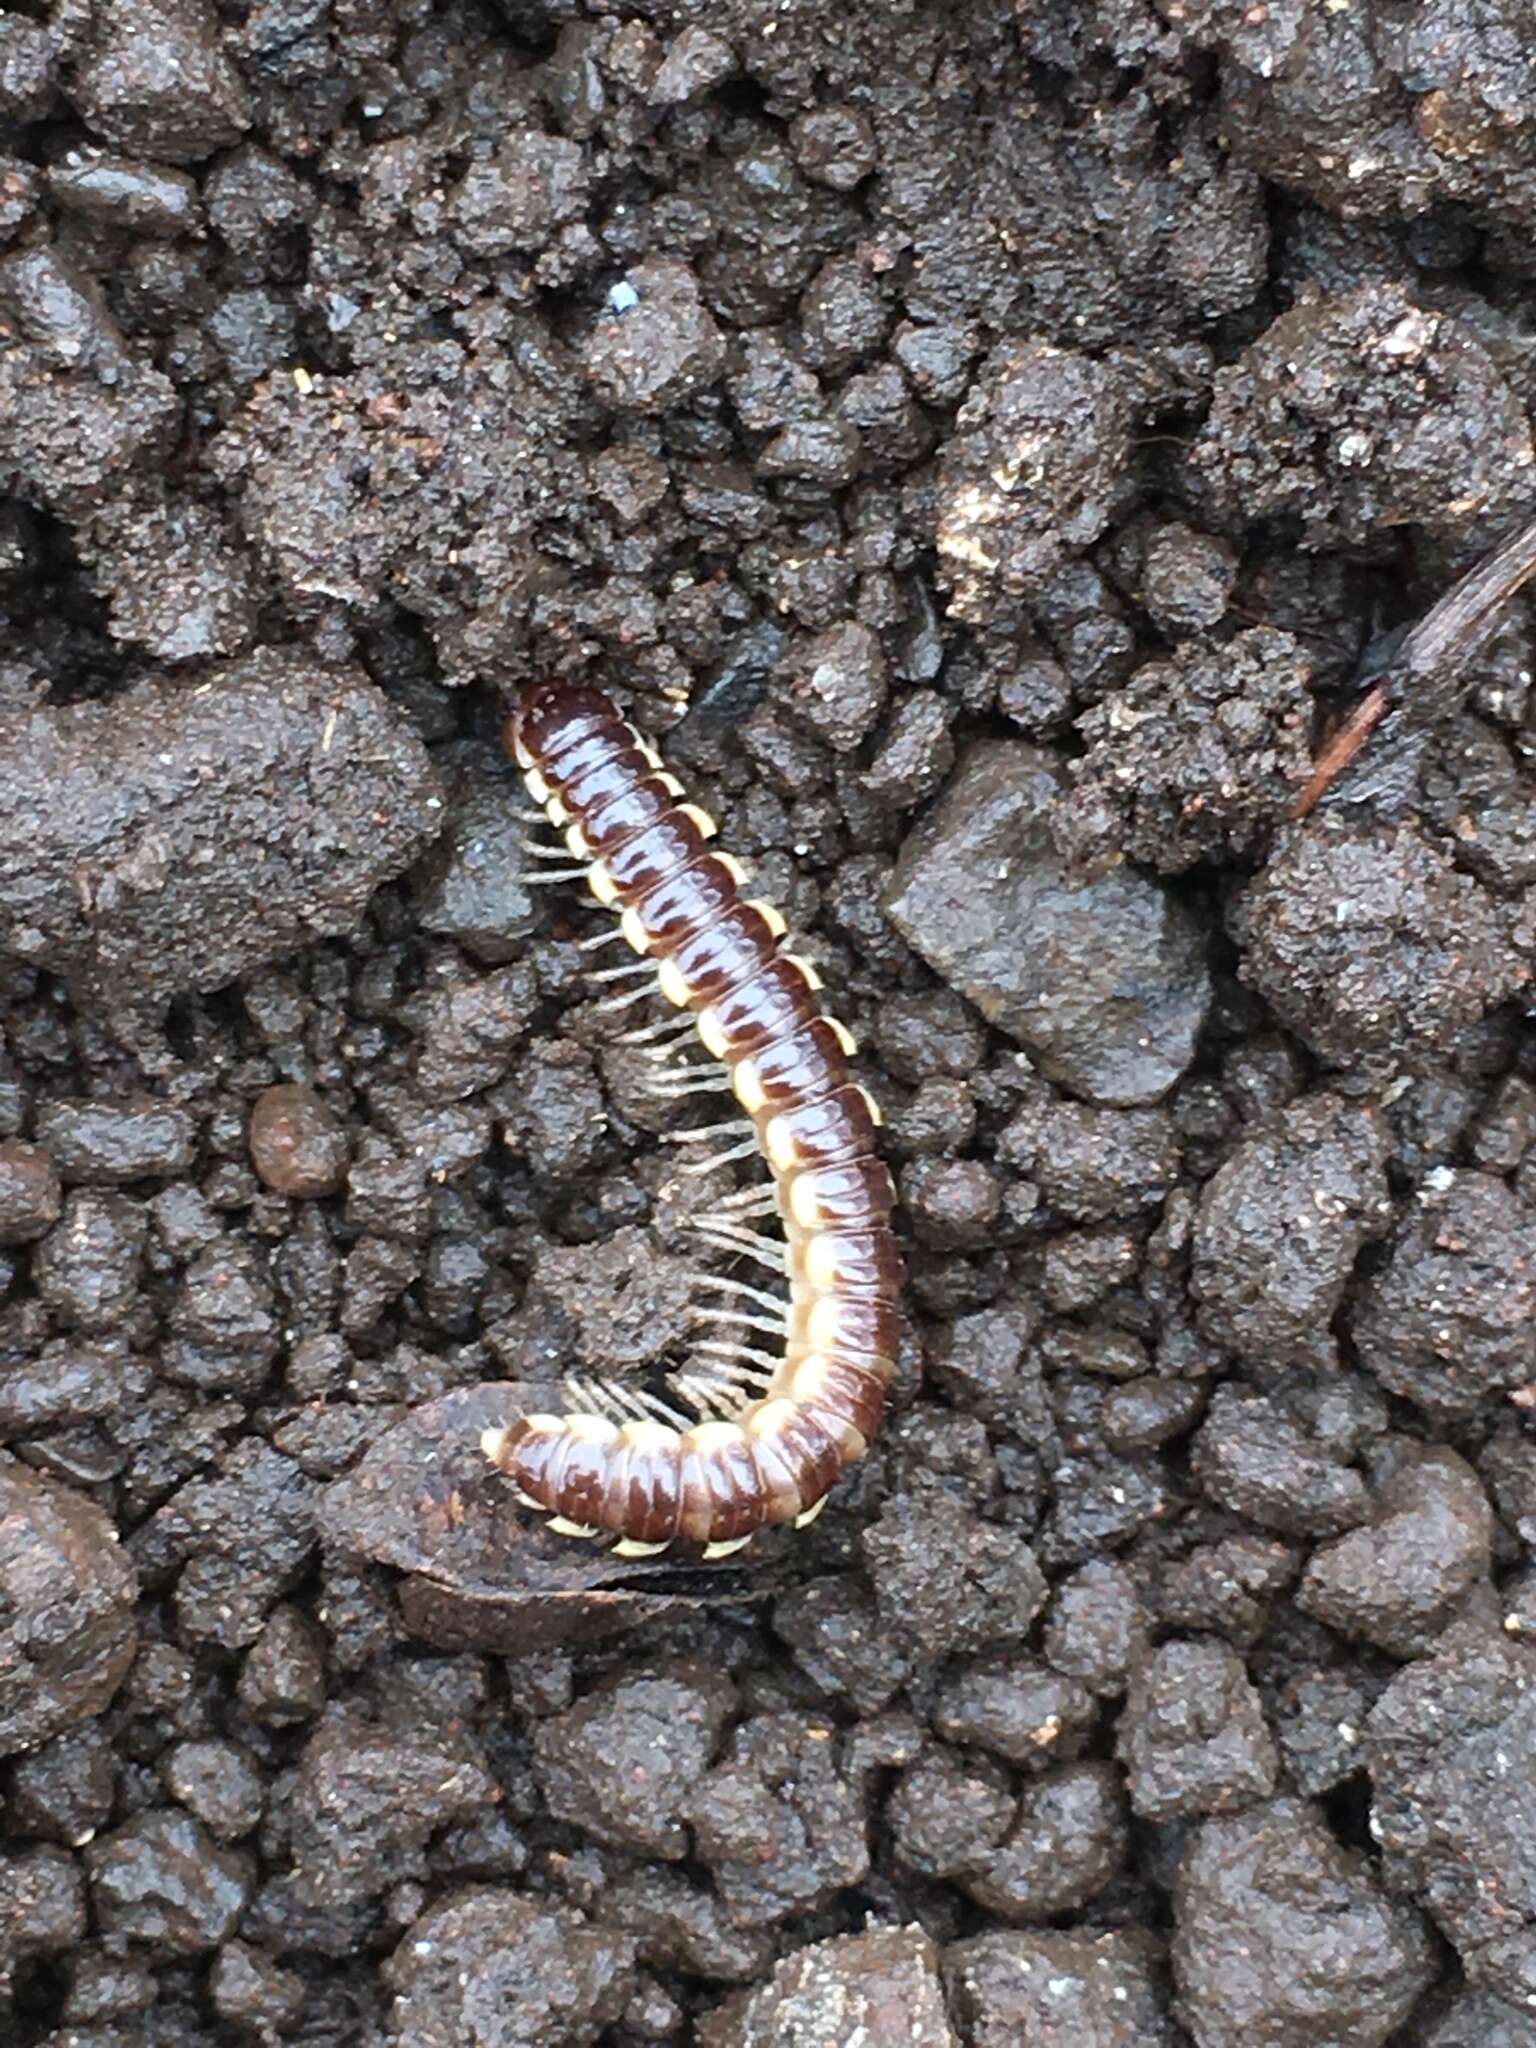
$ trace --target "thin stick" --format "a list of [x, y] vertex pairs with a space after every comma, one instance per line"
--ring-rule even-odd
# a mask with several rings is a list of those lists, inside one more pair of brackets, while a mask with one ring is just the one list
[[[1535, 519], [1503, 546], [1460, 579], [1405, 636], [1390, 670], [1370, 687], [1318, 756], [1312, 774], [1292, 805], [1292, 819], [1304, 818], [1349, 765], [1390, 709], [1400, 705], [1414, 726], [1428, 725], [1454, 709], [1460, 694], [1454, 686], [1494, 632], [1508, 603], [1536, 573], [1536, 523]], [[1414, 684], [1422, 686], [1416, 698], [1411, 692]]]

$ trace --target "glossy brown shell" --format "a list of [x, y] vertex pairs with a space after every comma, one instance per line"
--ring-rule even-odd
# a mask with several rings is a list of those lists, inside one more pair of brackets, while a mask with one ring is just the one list
[[781, 949], [782, 918], [744, 897], [734, 863], [710, 849], [713, 821], [685, 800], [657, 757], [602, 692], [547, 684], [526, 690], [507, 725], [505, 738], [534, 796], [586, 868], [593, 895], [626, 918], [630, 942], [655, 962], [664, 995], [693, 1012], [702, 1042], [724, 1065], [773, 1175], [787, 1244], [789, 1288], [784, 1356], [761, 1399], [745, 1400], [738, 1414], [680, 1431], [652, 1421], [619, 1422], [599, 1414], [527, 1415], [487, 1440], [487, 1449], [526, 1501], [581, 1529], [611, 1532], [631, 1551], [687, 1540], [719, 1553], [767, 1525], [809, 1519], [843, 1469], [861, 1457], [878, 1425], [894, 1365], [903, 1267], [890, 1222], [895, 1190], [876, 1149], [877, 1111], [849, 1069], [849, 1035], [824, 1011], [813, 972]]

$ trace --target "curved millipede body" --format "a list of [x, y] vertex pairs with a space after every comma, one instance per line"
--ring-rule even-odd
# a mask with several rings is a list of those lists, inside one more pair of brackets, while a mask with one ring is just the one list
[[809, 1521], [843, 1468], [861, 1458], [879, 1422], [895, 1358], [903, 1268], [892, 1229], [893, 1182], [876, 1154], [877, 1110], [849, 1073], [850, 1034], [821, 1008], [815, 971], [780, 947], [785, 921], [769, 906], [744, 899], [738, 865], [708, 845], [715, 829], [608, 698], [591, 688], [544, 685], [525, 690], [507, 724], [505, 737], [533, 797], [563, 836], [596, 901], [619, 914], [624, 938], [654, 966], [662, 995], [691, 1017], [704, 1048], [722, 1063], [774, 1178], [774, 1203], [786, 1237], [785, 1350], [755, 1399], [745, 1386], [730, 1413], [680, 1429], [658, 1420], [594, 1412], [526, 1415], [482, 1442], [526, 1503], [552, 1514], [569, 1533], [613, 1533], [623, 1554], [644, 1555], [681, 1538], [723, 1556], [765, 1525]]

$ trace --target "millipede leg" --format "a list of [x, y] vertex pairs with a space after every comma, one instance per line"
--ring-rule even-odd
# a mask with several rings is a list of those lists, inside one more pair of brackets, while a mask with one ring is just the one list
[[698, 1284], [754, 1303], [759, 1307], [783, 1315], [790, 1305], [784, 1299], [750, 1283], [728, 1276], [702, 1272], [697, 1277]]
[[694, 1325], [718, 1323], [749, 1330], [782, 1340], [785, 1332], [785, 1320], [771, 1321], [764, 1317], [751, 1315], [741, 1311], [709, 1307], [700, 1303], [691, 1314], [690, 1320]]
[[787, 1253], [784, 1246], [762, 1237], [744, 1227], [734, 1227], [727, 1223], [712, 1223], [703, 1219], [693, 1219], [685, 1226], [690, 1232], [716, 1248], [748, 1257], [769, 1271], [781, 1274], [787, 1272]]
[[681, 1174], [688, 1177], [701, 1177], [723, 1167], [757, 1154], [758, 1148], [756, 1140], [752, 1137], [727, 1150], [712, 1155], [705, 1159], [686, 1163], [680, 1170]]

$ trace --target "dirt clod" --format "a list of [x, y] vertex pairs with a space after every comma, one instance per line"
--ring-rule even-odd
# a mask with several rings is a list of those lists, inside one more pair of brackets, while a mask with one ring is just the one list
[[[212, 988], [285, 953], [316, 932], [346, 929], [382, 878], [402, 868], [438, 829], [437, 786], [424, 752], [361, 674], [326, 676], [292, 655], [268, 651], [239, 664], [202, 689], [183, 693], [149, 682], [112, 707], [85, 704], [0, 718], [0, 757], [9, 765], [0, 786], [0, 942], [26, 959], [67, 977], [103, 1000], [137, 1004], [189, 988]], [[36, 789], [50, 790], [39, 829]]]
[[0, 1649], [0, 1754], [26, 1749], [103, 1711], [127, 1670], [137, 1645], [133, 1608], [137, 1583], [131, 1566], [118, 1547], [110, 1521], [93, 1502], [4, 1455], [0, 1458]]
[[1337, 1845], [1315, 1810], [1283, 1798], [1242, 1815], [1203, 1822], [1180, 1863], [1176, 1887], [1177, 1930], [1172, 1951], [1180, 2015], [1198, 2040], [1215, 2048], [1234, 2048], [1268, 2037], [1311, 2048], [1346, 2039], [1362, 2048], [1380, 2048], [1407, 2015], [1434, 1972], [1430, 1932], [1415, 1908], [1388, 1896], [1359, 1858]]
[[1096, 1102], [1123, 1104], [1153, 1101], [1167, 1092], [1187, 1065], [1209, 1000], [1209, 985], [1197, 938], [1182, 913], [1154, 884], [1124, 869], [1087, 883], [1071, 881], [1049, 843], [1049, 817], [1061, 784], [1049, 757], [1021, 744], [992, 742], [973, 749], [922, 826], [907, 842], [885, 894], [885, 911], [910, 945], [989, 1019], [1029, 1048], [1050, 1078]]

